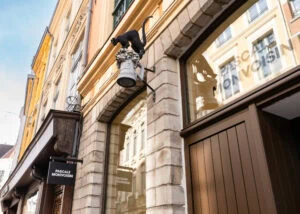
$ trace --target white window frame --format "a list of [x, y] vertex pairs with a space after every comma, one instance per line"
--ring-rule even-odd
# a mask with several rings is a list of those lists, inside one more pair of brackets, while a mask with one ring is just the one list
[[[240, 79], [239, 68], [237, 64], [237, 61], [235, 57], [231, 57], [222, 64], [220, 65], [218, 70], [219, 72], [218, 76], [219, 88], [220, 93], [222, 96], [222, 102], [226, 101], [236, 96], [236, 95], [241, 93], [241, 88]], [[232, 77], [233, 75], [230, 69], [230, 71], [227, 71], [231, 73], [229, 75], [231, 76], [230, 81], [231, 87], [230, 85], [231, 94], [230, 96], [226, 98], [226, 94], [224, 88], [223, 90], [223, 81], [224, 83], [223, 77], [221, 73], [222, 72], [221, 68], [228, 65], [228, 64], [232, 62], [234, 64], [236, 73], [237, 73], [238, 83], [238, 91], [236, 92], [235, 93], [234, 88], [232, 84]], [[221, 85], [222, 87], [220, 87]]]
[[[252, 23], [253, 22], [263, 15], [265, 12], [269, 10], [269, 5], [267, 0], [263, 0], [266, 2], [266, 7], [263, 11], [261, 8], [259, 5], [260, 5], [259, 2], [260, 0], [257, 2], [248, 9], [247, 12], [248, 23]], [[257, 16], [252, 19], [250, 13], [250, 9], [253, 9], [251, 8], [255, 8], [258, 14], [257, 15]]]
[[[232, 38], [233, 38], [232, 32], [232, 28], [230, 24], [217, 38], [215, 42], [217, 48], [221, 47], [223, 45], [227, 42]], [[221, 40], [221, 38], [224, 38], [224, 40]]]
[[[291, 6], [292, 12], [294, 17], [300, 17], [300, 0], [289, 0], [290, 8]], [[295, 1], [299, 2], [298, 5], [299, 3], [299, 8], [296, 8], [295, 6], [295, 2], [294, 4]]]

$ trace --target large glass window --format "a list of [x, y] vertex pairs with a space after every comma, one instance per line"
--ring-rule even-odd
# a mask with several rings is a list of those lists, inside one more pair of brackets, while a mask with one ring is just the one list
[[115, 120], [119, 122], [114, 122], [111, 128], [111, 136], [109, 157], [109, 167], [106, 203], [106, 213], [131, 214], [135, 214], [146, 213], [146, 167], [144, 152], [146, 145], [142, 147], [139, 144], [141, 138], [145, 138], [145, 126], [142, 132], [140, 130], [142, 124], [146, 124], [146, 100], [144, 99], [138, 101], [134, 101], [135, 105], [127, 112], [121, 112], [119, 116]]
[[[188, 96], [188, 121], [193, 121], [211, 113], [224, 105], [228, 104], [242, 95], [289, 70], [297, 65], [296, 57], [300, 55], [288, 42], [290, 39], [288, 30], [285, 26], [285, 21], [282, 16], [275, 13], [280, 13], [280, 8], [277, 4], [272, 10], [266, 10], [267, 6], [265, 1], [261, 0], [249, 8], [244, 14], [234, 15], [235, 19], [230, 18], [231, 22], [225, 20], [207, 39], [203, 41], [193, 54], [186, 60], [186, 68]], [[268, 19], [263, 19], [255, 25], [244, 25], [245, 19], [250, 14], [252, 20], [263, 11], [271, 14]], [[229, 29], [238, 29], [234, 35], [230, 33]], [[228, 38], [231, 34], [230, 40], [224, 38]], [[221, 46], [214, 44], [223, 44]]]
[[35, 192], [35, 193], [25, 198], [25, 203], [23, 208], [23, 212], [22, 213], [30, 214], [34, 214], [36, 213], [36, 209], [38, 196], [38, 192]]

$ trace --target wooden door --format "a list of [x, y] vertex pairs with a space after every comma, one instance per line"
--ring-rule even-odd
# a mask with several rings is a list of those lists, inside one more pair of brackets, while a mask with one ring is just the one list
[[189, 213], [210, 214], [220, 213], [221, 214], [249, 214], [268, 213], [272, 214], [276, 213], [271, 185], [265, 156], [262, 141], [258, 135], [253, 129], [259, 129], [258, 125], [258, 121], [250, 121], [251, 116], [248, 110], [235, 115], [213, 125], [190, 136], [186, 140], [186, 145], [185, 149], [187, 169], [188, 197], [189, 205]]

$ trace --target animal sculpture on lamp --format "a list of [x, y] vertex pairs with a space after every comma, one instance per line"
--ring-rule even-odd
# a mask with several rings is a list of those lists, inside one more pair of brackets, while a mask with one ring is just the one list
[[148, 16], [144, 21], [142, 25], [142, 33], [143, 41], [140, 39], [138, 31], [134, 30], [131, 30], [124, 33], [115, 38], [112, 38], [111, 42], [115, 47], [119, 42], [122, 46], [122, 48], [126, 48], [126, 49], [130, 46], [129, 41], [131, 44], [131, 46], [134, 51], [139, 55], [140, 59], [142, 58], [145, 52], [144, 46], [145, 47], [147, 42], [146, 40], [145, 25], [148, 19], [151, 18], [152, 18], [152, 16]]

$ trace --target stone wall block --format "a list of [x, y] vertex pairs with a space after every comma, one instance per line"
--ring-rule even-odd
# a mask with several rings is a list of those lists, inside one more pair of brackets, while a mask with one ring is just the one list
[[162, 59], [164, 55], [164, 51], [162, 43], [160, 38], [159, 37], [155, 40], [154, 44], [155, 56], [155, 63], [161, 59], [161, 57]]
[[153, 170], [151, 171], [146, 172], [146, 190], [153, 188], [156, 186], [156, 178], [159, 177], [161, 176], [158, 176], [156, 177], [156, 170]]
[[178, 58], [180, 56], [184, 53], [184, 50], [177, 46], [173, 44], [165, 51], [165, 54], [169, 56], [174, 58]]
[[185, 202], [184, 201], [184, 194], [183, 189], [181, 186], [175, 185], [176, 186], [168, 185], [163, 185], [165, 186], [160, 186], [156, 188], [156, 204], [157, 206], [170, 205], [170, 204], [177, 205], [181, 205], [183, 206]]
[[213, 0], [199, 0], [201, 10], [206, 14], [210, 15], [208, 16], [213, 16], [220, 12], [222, 9], [222, 8], [221, 4], [220, 4]]
[[79, 171], [83, 173], [83, 175], [87, 175], [89, 173], [103, 173], [104, 167], [103, 163], [92, 162], [88, 164], [86, 162], [85, 166]]
[[78, 198], [82, 199], [83, 198], [89, 196], [100, 196], [101, 194], [101, 189], [102, 191], [101, 185], [91, 184], [84, 186], [77, 190]]
[[217, 3], [222, 5], [223, 4], [227, 4], [231, 2], [233, 0], [214, 0], [216, 3], [217, 1]]
[[[176, 131], [180, 130], [181, 127], [180, 122], [180, 118], [176, 116], [172, 115], [163, 115], [158, 119], [156, 120], [154, 124], [155, 124], [154, 130], [149, 137], [153, 136], [163, 131], [167, 130]], [[152, 124], [148, 125], [151, 126]]]
[[206, 27], [208, 24], [212, 19], [212, 17], [207, 14], [203, 13], [200, 8], [199, 2], [196, 1], [198, 0], [194, 0], [188, 5], [187, 10], [192, 23], [194, 23], [196, 25], [201, 28]]
[[151, 155], [147, 155], [146, 158], [146, 172], [148, 172], [154, 170], [156, 167], [156, 161], [155, 154], [149, 154]]
[[155, 207], [156, 203], [156, 189], [154, 188], [152, 189], [150, 189], [146, 190], [146, 205], [147, 209], [150, 207]]
[[167, 130], [155, 135], [155, 139], [156, 149], [161, 149], [165, 147], [181, 149], [182, 147], [182, 140], [180, 136], [179, 131], [173, 131]]
[[166, 166], [156, 169], [156, 174], [160, 176], [155, 176], [157, 177], [153, 179], [156, 181], [156, 186], [166, 185], [169, 184], [175, 185], [179, 185], [181, 184], [182, 176], [182, 168], [180, 167], [169, 166]]
[[160, 150], [156, 153], [156, 167], [160, 167], [168, 165], [168, 166], [172, 165], [173, 166], [182, 166], [182, 154], [180, 149], [168, 148], [164, 148]]
[[166, 28], [164, 32], [160, 35], [160, 39], [162, 43], [162, 46], [165, 52], [172, 44], [172, 40], [173, 42], [171, 34], [168, 28]]
[[150, 81], [148, 81], [148, 84], [152, 86], [151, 87], [155, 89], [155, 90], [160, 87], [164, 84], [166, 83], [174, 85], [174, 86], [178, 86], [179, 85], [179, 81], [178, 74], [174, 72], [167, 71], [163, 71], [158, 74], [158, 76]]
[[153, 43], [149, 48], [148, 53], [148, 60], [147, 67], [150, 68], [154, 66], [155, 62], [155, 51]]
[[147, 209], [147, 214], [155, 214], [159, 213], [168, 214], [184, 214], [185, 212], [185, 208], [181, 206], [171, 206], [163, 205], [165, 206], [153, 207], [149, 209]]
[[150, 109], [148, 110], [147, 119], [147, 123], [149, 124], [153, 122], [162, 116], [166, 114], [170, 114], [175, 116], [179, 116], [180, 115], [180, 111], [179, 102], [175, 100], [171, 99], [163, 99]]
[[146, 67], [147, 67], [148, 63], [148, 53], [149, 53], [148, 49], [144, 51], [146, 52], [145, 53], [143, 57], [140, 61], [143, 66]]
[[[160, 73], [164, 71], [168, 71], [177, 72], [177, 64], [176, 60], [173, 59], [169, 57], [162, 57], [155, 65], [155, 73], [149, 72], [147, 72], [147, 81], [150, 82], [155, 78], [160, 75]], [[160, 79], [161, 82], [168, 82], [163, 79]]]
[[93, 151], [87, 154], [87, 155], [82, 158], [85, 160], [83, 160], [86, 164], [90, 163], [95, 162], [103, 163], [104, 161], [104, 152], [98, 151]]
[[180, 28], [179, 24], [177, 19], [175, 19], [168, 27], [171, 34], [172, 40], [174, 45], [178, 46], [179, 48], [182, 47], [189, 45], [192, 41], [190, 38], [182, 34]]
[[192, 23], [191, 18], [190, 20], [188, 9], [185, 9], [179, 14], [177, 19], [180, 27], [180, 29], [182, 33], [190, 38], [194, 38], [201, 30], [202, 29], [198, 26]]
[[81, 212], [79, 213], [84, 214], [97, 214], [101, 213], [101, 208], [97, 208], [89, 207], [87, 208], [86, 208]]
[[162, 101], [160, 100], [165, 99], [167, 98], [175, 100], [179, 100], [179, 96], [180, 92], [178, 87], [170, 84], [164, 84], [156, 90], [156, 103]]

